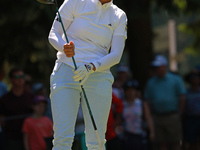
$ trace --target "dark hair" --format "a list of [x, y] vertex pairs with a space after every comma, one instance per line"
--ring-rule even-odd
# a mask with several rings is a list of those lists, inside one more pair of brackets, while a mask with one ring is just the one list
[[19, 68], [16, 67], [16, 68], [11, 69], [9, 73], [9, 78], [12, 78], [14, 73], [17, 72], [21, 71], [24, 72], [23, 69]]

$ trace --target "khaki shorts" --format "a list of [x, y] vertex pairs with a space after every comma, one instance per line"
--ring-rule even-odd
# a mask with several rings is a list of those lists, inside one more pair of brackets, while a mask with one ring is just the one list
[[173, 114], [163, 115], [153, 115], [154, 124], [155, 128], [155, 138], [156, 142], [177, 142], [181, 140], [182, 138], [182, 128], [181, 121], [180, 117], [178, 113], [171, 113]]

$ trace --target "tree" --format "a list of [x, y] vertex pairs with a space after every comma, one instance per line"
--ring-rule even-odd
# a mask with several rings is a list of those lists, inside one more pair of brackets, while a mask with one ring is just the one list
[[191, 18], [192, 21], [191, 22], [182, 24], [179, 29], [183, 32], [194, 37], [193, 43], [190, 44], [186, 49], [191, 52], [196, 52], [194, 53], [199, 54], [200, 46], [200, 27], [199, 29], [200, 23], [200, 17], [199, 19], [200, 11], [200, 1], [196, 0], [187, 0], [181, 1], [179, 0], [177, 4], [179, 8], [181, 14], [183, 14]]
[[0, 1], [1, 7], [0, 13], [1, 17], [0, 26], [0, 31], [2, 39], [0, 45], [1, 51], [0, 60], [2, 65], [5, 61], [10, 63], [10, 67], [15, 66], [21, 67], [37, 81], [44, 82], [47, 84], [49, 79], [45, 76], [49, 76], [54, 62], [52, 58], [56, 57], [55, 56], [55, 50], [52, 49], [48, 43], [47, 38], [53, 19], [55, 15], [53, 7], [47, 7], [35, 1], [28, 1], [24, 0], [20, 3], [10, 0], [5, 1]]
[[150, 1], [148, 0], [133, 0], [135, 1], [128, 2], [127, 9], [127, 15], [129, 20], [128, 25], [128, 34], [127, 45], [127, 49], [129, 52], [129, 60], [130, 60], [129, 64], [134, 78], [135, 78], [139, 81], [142, 90], [144, 89], [145, 85], [146, 82], [149, 77], [149, 65], [153, 57], [152, 42], [152, 31], [151, 26], [150, 5]]

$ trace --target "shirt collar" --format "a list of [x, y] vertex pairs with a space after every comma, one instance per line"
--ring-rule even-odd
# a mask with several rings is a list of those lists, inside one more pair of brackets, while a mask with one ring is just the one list
[[113, 0], [112, 0], [109, 2], [104, 4], [103, 7], [107, 8], [111, 6], [113, 4]]
[[[102, 5], [102, 7], [106, 8], [110, 7], [113, 3], [113, 0], [111, 0], [111, 1]], [[99, 0], [92, 0], [92, 2], [94, 2], [97, 6], [98, 2], [101, 3]]]

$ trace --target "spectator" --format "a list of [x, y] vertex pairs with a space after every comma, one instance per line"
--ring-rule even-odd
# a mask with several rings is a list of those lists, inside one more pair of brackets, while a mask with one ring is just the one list
[[184, 111], [183, 126], [183, 131], [184, 135], [183, 144], [184, 150], [200, 150], [200, 146], [199, 142], [200, 138], [200, 74], [198, 71], [194, 70], [193, 70], [185, 76], [185, 80], [190, 84], [190, 86], [187, 90], [186, 97], [186, 103]]
[[35, 96], [33, 105], [32, 107], [33, 111], [33, 115], [25, 119], [23, 126], [22, 131], [24, 135], [24, 142], [25, 150], [47, 150], [47, 146], [45, 142], [45, 138], [47, 138], [52, 137], [53, 133], [53, 125], [51, 120], [47, 117], [43, 116], [46, 108], [47, 102], [46, 98], [43, 96]]
[[47, 94], [45, 86], [41, 83], [34, 83], [32, 86], [33, 93], [36, 95], [40, 95], [46, 97], [47, 103], [46, 110], [44, 114], [44, 115], [48, 117], [52, 120], [53, 120], [52, 117], [51, 103], [50, 99]]
[[125, 83], [124, 88], [125, 96], [123, 113], [124, 125], [124, 136], [123, 149], [128, 150], [147, 150], [148, 146], [148, 140], [146, 131], [143, 129], [143, 125], [144, 121], [143, 119], [144, 117], [148, 125], [150, 133], [150, 139], [154, 141], [154, 130], [153, 123], [149, 110], [148, 106], [144, 105], [143, 104], [142, 100], [137, 97], [138, 85], [139, 85], [137, 81], [135, 80], [129, 80]]
[[166, 150], [168, 143], [171, 147], [171, 150], [180, 150], [180, 141], [182, 137], [181, 121], [180, 116], [182, 113], [184, 107], [185, 101], [185, 91], [184, 84], [182, 80], [178, 75], [170, 73], [167, 70], [167, 60], [164, 56], [160, 55], [157, 55], [152, 63], [152, 67], [154, 67], [155, 75], [155, 76], [150, 79], [149, 80], [146, 86], [145, 97], [146, 102], [145, 103], [150, 106], [151, 112], [153, 116], [155, 130], [156, 146], [157, 144], [159, 150]]
[[[8, 92], [7, 87], [8, 86], [4, 83], [2, 81], [4, 77], [4, 72], [3, 68], [0, 68], [0, 98], [5, 94]], [[0, 149], [3, 149], [4, 141], [5, 143], [4, 138], [3, 131], [1, 126], [1, 122], [0, 125]], [[0, 115], [0, 120], [2, 118]]]
[[118, 137], [116, 133], [115, 134], [116, 127], [120, 125], [121, 121], [121, 116], [123, 108], [122, 100], [118, 98], [113, 94], [112, 95], [112, 103], [109, 116], [107, 124], [106, 141], [107, 139], [106, 148], [108, 150], [122, 150], [122, 146], [121, 141]]
[[23, 70], [16, 68], [15, 68], [10, 71], [9, 76], [12, 85], [12, 89], [0, 99], [0, 115], [4, 118], [1, 122], [2, 127], [5, 135], [6, 141], [5, 148], [4, 146], [3, 150], [24, 150], [22, 134], [21, 130], [24, 119], [32, 112], [31, 107], [33, 95], [27, 92], [24, 88], [24, 83], [25, 83]]
[[113, 84], [113, 89], [112, 87], [114, 95], [121, 99], [122, 100], [124, 100], [124, 94], [123, 87], [122, 87], [125, 82], [126, 82], [129, 77], [130, 74], [129, 69], [127, 66], [123, 65], [119, 65], [117, 68], [117, 76]]

